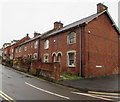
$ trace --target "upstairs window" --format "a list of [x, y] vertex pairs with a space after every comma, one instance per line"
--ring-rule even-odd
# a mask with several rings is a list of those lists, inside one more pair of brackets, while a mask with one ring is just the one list
[[12, 54], [14, 50], [12, 48], [11, 50]]
[[27, 47], [25, 45], [24, 50], [27, 51]]
[[49, 40], [46, 40], [44, 44], [44, 49], [48, 49], [49, 47]]
[[21, 46], [19, 49], [19, 52], [21, 52]]
[[16, 54], [18, 52], [18, 48], [16, 48]]
[[35, 49], [39, 48], [38, 47], [38, 41], [35, 41], [34, 46]]
[[75, 43], [76, 41], [76, 33], [74, 32], [70, 32], [69, 37], [68, 43], [71, 44]]

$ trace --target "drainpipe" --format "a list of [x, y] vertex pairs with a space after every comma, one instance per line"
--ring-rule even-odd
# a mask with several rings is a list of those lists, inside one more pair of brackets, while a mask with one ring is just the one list
[[82, 76], [82, 28], [81, 26], [79, 31], [80, 35], [80, 65], [79, 72], [79, 76]]
[[38, 41], [38, 60], [40, 60], [40, 40], [41, 40], [39, 36]]
[[120, 62], [120, 53], [119, 55], [120, 51], [120, 35], [118, 35], [118, 72], [119, 74]]

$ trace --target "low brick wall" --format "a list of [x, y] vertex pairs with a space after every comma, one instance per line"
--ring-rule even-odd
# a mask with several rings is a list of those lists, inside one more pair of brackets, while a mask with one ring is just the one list
[[34, 73], [36, 73], [36, 70], [39, 69], [40, 69], [39, 75], [40, 75], [53, 79], [59, 80], [60, 78], [60, 64], [58, 62], [54, 63], [45, 63], [38, 61], [32, 61], [31, 64], [31, 70], [30, 71]]
[[13, 65], [13, 68], [24, 72], [28, 72], [28, 68], [17, 66], [19, 65]]
[[1, 64], [6, 66], [11, 67], [13, 66], [13, 62], [8, 63], [4, 62], [1, 62]]
[[26, 63], [26, 62], [21, 61], [23, 60], [18, 60], [18, 65], [13, 65], [13, 68], [17, 69], [24, 72], [29, 72], [29, 71], [31, 64]]

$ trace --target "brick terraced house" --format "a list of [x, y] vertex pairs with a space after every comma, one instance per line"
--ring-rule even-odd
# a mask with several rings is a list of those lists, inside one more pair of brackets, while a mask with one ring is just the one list
[[39, 49], [38, 51], [39, 47], [38, 44], [39, 46], [39, 39], [38, 35], [41, 35], [37, 33], [34, 33], [34, 38], [29, 39], [19, 44], [15, 47], [15, 59], [19, 58], [23, 58], [21, 59], [25, 58], [30, 57], [28, 58], [38, 59], [38, 53]]
[[[77, 21], [65, 26], [60, 22], [55, 22], [54, 25], [53, 29], [48, 31], [43, 34], [40, 35], [36, 33], [36, 36], [22, 43], [18, 44], [15, 48], [14, 59], [16, 59], [20, 57], [24, 59], [24, 58], [28, 57], [29, 58], [37, 59], [37, 67], [33, 66], [35, 62], [31, 63], [31, 71], [35, 72], [36, 68], [40, 68], [44, 67], [44, 69], [50, 69], [50, 67], [54, 67], [56, 71], [57, 68], [58, 68], [60, 73], [61, 72], [65, 72], [81, 76], [98, 76], [114, 74], [119, 73], [119, 68], [118, 55], [119, 37], [120, 33], [118, 28], [115, 24], [108, 11], [108, 7], [100, 3], [98, 4], [97, 5], [97, 13], [89, 16], [78, 21]], [[55, 63], [59, 63], [59, 66], [55, 68], [55, 64]], [[44, 62], [44, 66], [41, 67], [41, 63], [42, 65]]]
[[60, 68], [62, 72], [66, 72], [82, 76], [94, 76], [107, 75], [111, 74], [118, 73], [118, 45], [119, 31], [107, 10], [108, 8], [104, 5], [100, 3], [97, 6], [97, 13], [68, 25], [63, 27], [63, 23], [62, 25], [61, 22], [55, 22], [54, 26], [56, 26], [57, 30], [45, 35], [46, 36], [41, 37], [40, 46], [40, 55], [43, 62], [52, 62], [59, 61], [60, 63]]
[[26, 37], [25, 37], [20, 40], [14, 40], [10, 42], [12, 43], [5, 43], [3, 46], [3, 50], [4, 48], [3, 53], [3, 60], [6, 60], [7, 58], [13, 60], [15, 55], [15, 47], [21, 43], [31, 38], [28, 36], [28, 35], [27, 33]]

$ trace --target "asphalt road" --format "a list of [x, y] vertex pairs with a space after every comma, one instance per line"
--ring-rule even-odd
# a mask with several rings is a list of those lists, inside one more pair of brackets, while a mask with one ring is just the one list
[[33, 102], [36, 100], [90, 100], [88, 101], [92, 100], [96, 101], [100, 100], [100, 102], [107, 101], [113, 101], [118, 100], [117, 96], [119, 95], [114, 96], [114, 94], [112, 94], [106, 95], [109, 97], [105, 97], [106, 93], [105, 95], [99, 95], [95, 93], [87, 93], [73, 89], [58, 85], [57, 85], [53, 83], [32, 77], [29, 76], [25, 74], [19, 73], [19, 72], [12, 69], [8, 67], [2, 66], [0, 63], [0, 77], [2, 77], [1, 81], [0, 79], [1, 86], [2, 84], [0, 91], [0, 101], [1, 99], [1, 98], [7, 100], [16, 100], [14, 101], [23, 100], [33, 100]]

